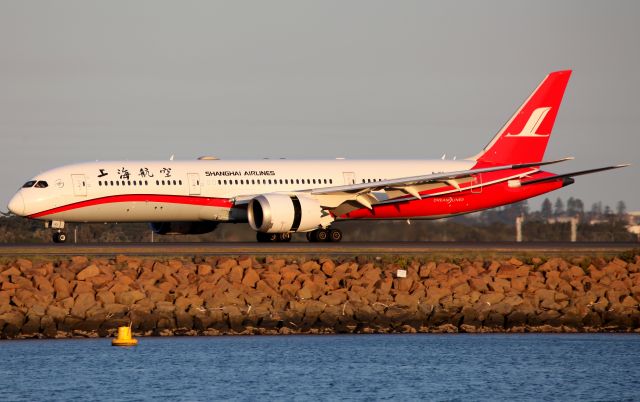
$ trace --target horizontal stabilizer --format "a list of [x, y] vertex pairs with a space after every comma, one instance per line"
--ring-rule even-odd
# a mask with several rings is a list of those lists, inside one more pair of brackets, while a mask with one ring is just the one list
[[552, 181], [576, 176], [589, 174], [603, 171], [621, 168], [626, 167], [631, 165], [629, 164], [619, 164], [621, 165], [616, 165], [598, 168], [557, 175], [549, 177], [531, 180], [529, 181], [523, 181], [521, 184], [522, 186]]

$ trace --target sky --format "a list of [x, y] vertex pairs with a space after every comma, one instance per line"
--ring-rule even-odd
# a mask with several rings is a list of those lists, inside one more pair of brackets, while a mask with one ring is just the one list
[[[581, 197], [588, 209], [596, 200], [613, 206], [622, 199], [630, 210], [640, 210], [639, 162], [640, 74], [640, 1], [471, 1], [449, 2], [409, 1], [147, 1], [0, 1], [0, 210], [5, 211], [7, 202], [20, 185], [39, 172], [70, 163], [98, 160], [194, 159], [205, 154], [225, 159], [276, 158], [412, 158], [469, 157], [481, 150], [548, 72], [561, 69], [574, 69], [546, 154], [548, 160], [572, 155], [577, 159], [548, 169], [560, 173], [627, 162], [633, 167], [576, 178], [576, 183], [546, 196], [553, 198]], [[529, 201], [532, 207], [538, 208], [544, 196]]]

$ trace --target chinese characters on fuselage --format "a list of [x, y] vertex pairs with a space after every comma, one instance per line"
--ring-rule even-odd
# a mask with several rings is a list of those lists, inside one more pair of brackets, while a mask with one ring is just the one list
[[[129, 180], [133, 175], [129, 171], [129, 169], [124, 167], [117, 169], [115, 174], [121, 179], [125, 180]], [[149, 178], [154, 177], [154, 173], [147, 167], [142, 167], [138, 169], [138, 177], [143, 178]], [[163, 167], [163, 168], [159, 170], [159, 173], [165, 177], [172, 177], [172, 168]], [[100, 169], [96, 177], [101, 178], [109, 175], [108, 169]]]

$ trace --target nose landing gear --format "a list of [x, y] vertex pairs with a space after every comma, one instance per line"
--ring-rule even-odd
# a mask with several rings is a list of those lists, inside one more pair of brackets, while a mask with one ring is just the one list
[[67, 239], [67, 236], [65, 232], [61, 231], [56, 231], [55, 233], [54, 231], [52, 238], [54, 243], [65, 243]]
[[52, 222], [47, 221], [45, 224], [45, 228], [52, 228], [54, 231], [52, 237], [53, 243], [65, 243], [67, 239], [67, 235], [64, 231], [65, 223], [64, 221], [50, 221]]

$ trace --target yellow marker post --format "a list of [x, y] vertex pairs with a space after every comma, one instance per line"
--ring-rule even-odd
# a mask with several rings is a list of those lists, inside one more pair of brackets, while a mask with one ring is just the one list
[[136, 346], [138, 342], [136, 339], [132, 338], [131, 329], [131, 325], [125, 326], [118, 327], [118, 333], [117, 338], [112, 340], [112, 346]]

